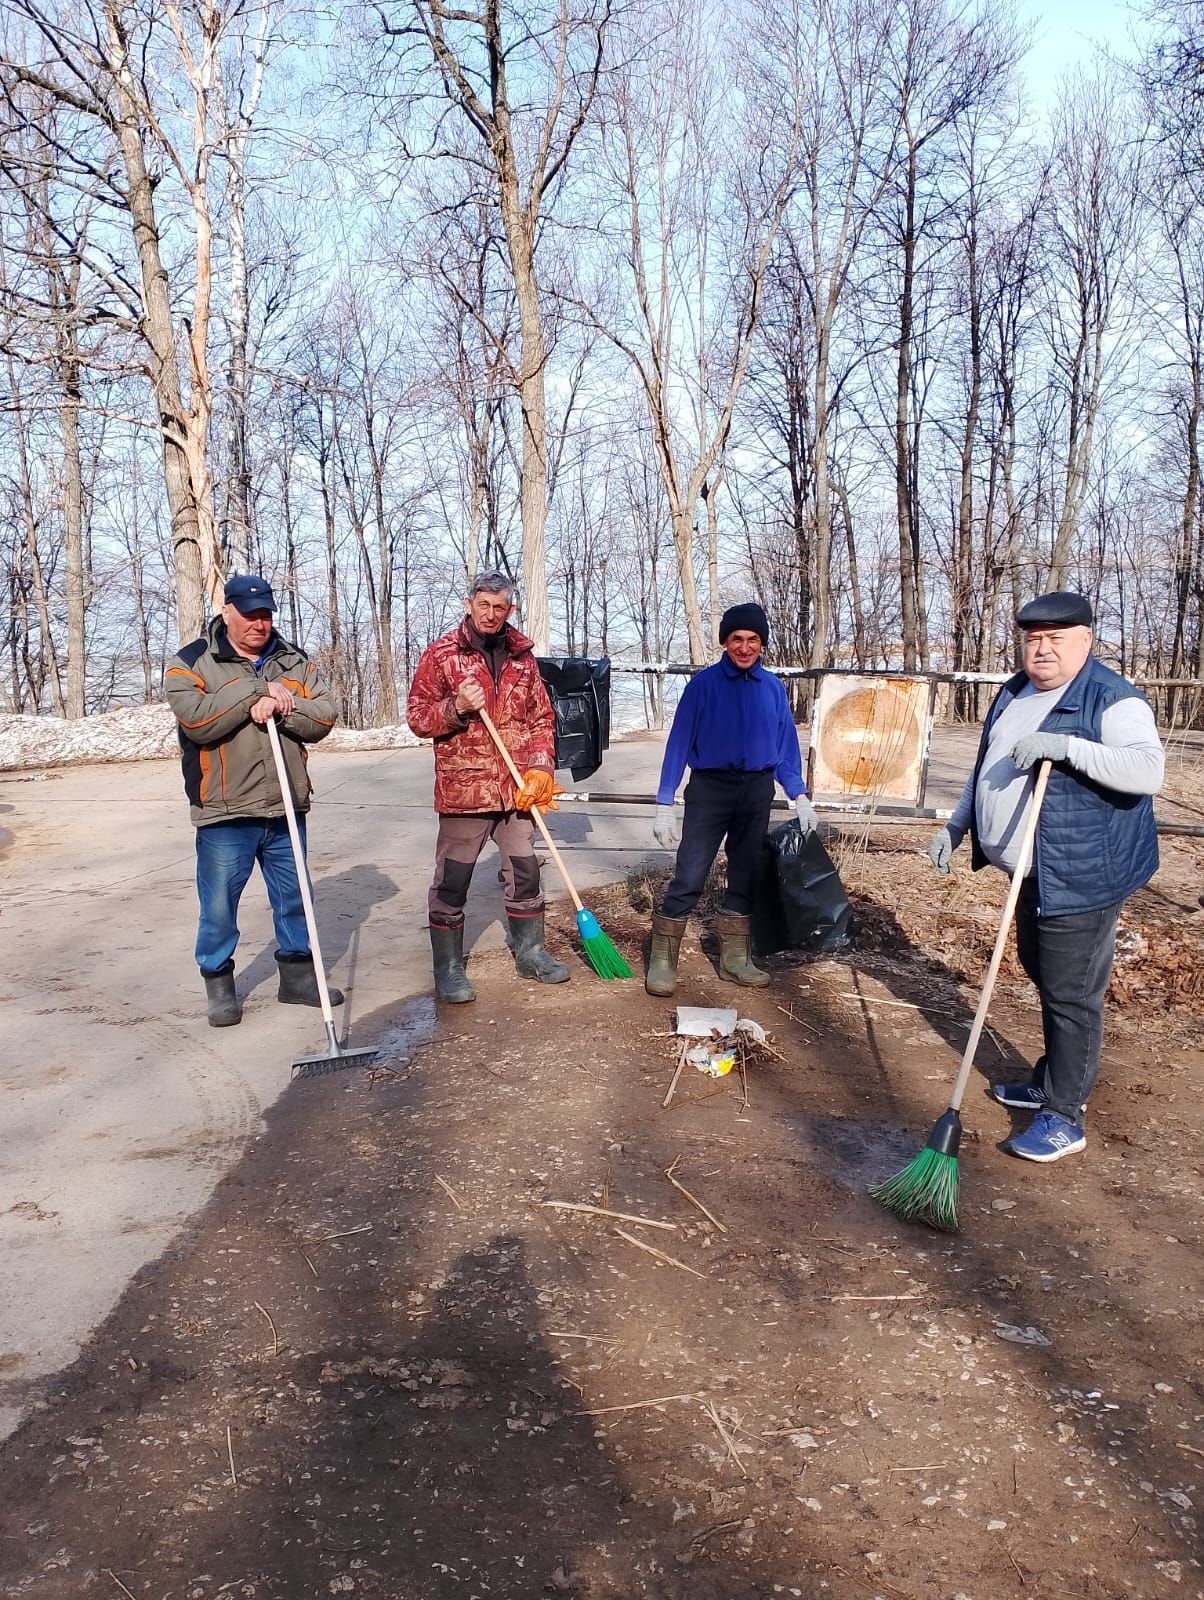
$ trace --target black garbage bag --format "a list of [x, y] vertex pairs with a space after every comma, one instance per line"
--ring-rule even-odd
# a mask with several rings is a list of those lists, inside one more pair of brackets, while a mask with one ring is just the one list
[[815, 830], [804, 834], [796, 817], [768, 833], [759, 861], [751, 929], [755, 952], [764, 955], [787, 949], [816, 953], [830, 953], [846, 948], [852, 943], [852, 910], [835, 867]]
[[576, 657], [559, 658], [537, 658], [537, 663], [551, 702], [555, 718], [555, 763], [558, 770], [568, 769], [577, 783], [590, 776], [601, 765], [603, 753], [609, 746], [611, 661], [605, 657], [594, 660]]

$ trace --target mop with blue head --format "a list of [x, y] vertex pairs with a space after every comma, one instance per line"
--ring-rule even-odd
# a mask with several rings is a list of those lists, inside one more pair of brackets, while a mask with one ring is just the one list
[[977, 1050], [1028, 863], [1051, 766], [1049, 761], [1041, 762], [1020, 845], [1016, 869], [1012, 877], [990, 963], [947, 1110], [937, 1119], [926, 1146], [900, 1172], [868, 1192], [901, 1220], [922, 1222], [941, 1231], [958, 1232], [960, 1181], [957, 1156], [961, 1135], [960, 1106]]

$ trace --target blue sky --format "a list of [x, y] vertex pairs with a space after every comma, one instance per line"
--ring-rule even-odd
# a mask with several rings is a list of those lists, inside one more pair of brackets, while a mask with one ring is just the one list
[[1120, 0], [1017, 0], [1018, 19], [1033, 26], [1034, 42], [1025, 68], [1035, 112], [1048, 106], [1062, 73], [1076, 65], [1090, 66], [1098, 45], [1114, 55], [1129, 57], [1133, 51], [1132, 35], [1135, 25], [1129, 5]]

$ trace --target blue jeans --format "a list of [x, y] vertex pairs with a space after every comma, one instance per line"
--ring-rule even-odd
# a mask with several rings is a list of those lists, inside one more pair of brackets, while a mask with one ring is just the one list
[[[221, 970], [232, 957], [238, 941], [237, 913], [241, 895], [258, 861], [267, 889], [280, 956], [308, 954], [310, 947], [301, 894], [287, 824], [284, 818], [240, 818], [196, 828], [197, 882], [200, 912], [195, 954], [203, 975], [212, 976]], [[306, 837], [305, 816], [296, 818], [304, 853]]]
[[660, 915], [674, 919], [688, 916], [697, 903], [721, 844], [726, 840], [727, 882], [721, 910], [743, 915], [751, 913], [759, 852], [767, 831], [774, 790], [773, 771], [745, 772], [701, 769], [692, 772], [685, 790], [682, 835], [676, 858], [675, 873], [662, 901]]
[[1045, 1092], [1049, 1108], [1078, 1127], [1084, 1123], [1082, 1109], [1094, 1086], [1098, 1072], [1103, 1030], [1103, 1004], [1111, 973], [1120, 903], [1092, 912], [1040, 918], [1036, 915], [1037, 891], [1035, 878], [1029, 877], [1021, 889], [1016, 916], [1017, 949], [1021, 965], [1038, 990], [1041, 1006], [1045, 1052], [1034, 1068], [1033, 1082]]

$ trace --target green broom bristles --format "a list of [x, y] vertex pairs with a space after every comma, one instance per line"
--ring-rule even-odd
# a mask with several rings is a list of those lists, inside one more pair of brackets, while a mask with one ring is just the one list
[[630, 979], [632, 975], [630, 966], [588, 910], [582, 909], [577, 915], [577, 923], [586, 956], [596, 973], [605, 980]]
[[957, 1232], [959, 1228], [959, 1174], [956, 1154], [961, 1134], [959, 1114], [951, 1108], [937, 1121], [927, 1146], [895, 1176], [869, 1191], [872, 1196], [902, 1220], [924, 1222], [942, 1231]]
[[957, 1159], [925, 1148], [903, 1170], [886, 1182], [869, 1191], [871, 1195], [902, 1220], [926, 1222], [942, 1231], [957, 1232], [959, 1227], [958, 1204], [959, 1181]]

